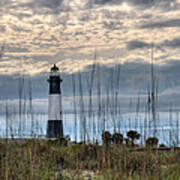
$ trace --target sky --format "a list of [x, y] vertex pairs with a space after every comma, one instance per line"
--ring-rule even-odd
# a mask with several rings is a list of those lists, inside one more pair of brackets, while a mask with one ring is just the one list
[[36, 98], [43, 98], [47, 99], [48, 90], [48, 86], [46, 81], [50, 67], [55, 63], [59, 67], [64, 79], [64, 95], [68, 95], [68, 87], [70, 86], [71, 74], [78, 74], [79, 71], [86, 74], [94, 62], [95, 51], [96, 53], [96, 58], [101, 67], [101, 73], [102, 81], [107, 81], [111, 76], [111, 72], [117, 65], [121, 64], [121, 94], [128, 96], [140, 93], [146, 94], [149, 82], [149, 64], [151, 60], [152, 42], [154, 45], [154, 58], [155, 70], [159, 85], [159, 91], [163, 105], [175, 102], [176, 106], [180, 106], [178, 99], [180, 96], [180, 52], [179, 54], [180, 46], [180, 0], [0, 0], [0, 45], [4, 47], [3, 55], [0, 59], [0, 99], [17, 97], [18, 91], [18, 78], [23, 76], [32, 78], [34, 92], [33, 93]]

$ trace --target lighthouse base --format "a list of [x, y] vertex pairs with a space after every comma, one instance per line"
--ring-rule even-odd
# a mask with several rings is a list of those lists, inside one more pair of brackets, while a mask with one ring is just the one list
[[63, 127], [62, 120], [48, 120], [47, 131], [47, 138], [52, 138], [63, 137]]

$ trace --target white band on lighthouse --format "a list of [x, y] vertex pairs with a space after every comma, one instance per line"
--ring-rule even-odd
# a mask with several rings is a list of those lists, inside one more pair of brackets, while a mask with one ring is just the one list
[[61, 120], [61, 116], [60, 114], [61, 110], [60, 107], [61, 109], [60, 102], [60, 94], [50, 94], [49, 96], [48, 111], [48, 118], [49, 122], [51, 120]]

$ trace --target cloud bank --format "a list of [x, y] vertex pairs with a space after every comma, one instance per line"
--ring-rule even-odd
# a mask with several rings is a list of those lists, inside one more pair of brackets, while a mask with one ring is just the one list
[[[3, 55], [0, 60], [0, 70], [1, 80], [0, 84], [2, 88], [1, 95], [3, 97], [10, 96], [12, 92], [12, 87], [17, 87], [17, 79], [21, 76], [30, 76], [34, 81], [35, 86], [41, 84], [40, 86], [47, 89], [45, 81], [51, 65], [55, 63], [59, 66], [61, 71], [67, 78], [67, 82], [71, 81], [70, 77], [72, 73], [76, 74], [80, 71], [85, 74], [93, 63], [96, 55], [96, 60], [102, 67], [102, 77], [110, 77], [109, 69], [116, 65], [121, 64], [122, 68], [122, 92], [127, 92], [132, 93], [134, 88], [138, 90], [135, 92], [147, 90], [147, 80], [149, 76], [149, 63], [151, 60], [151, 44], [154, 43], [154, 62], [156, 66], [161, 85], [161, 92], [179, 87], [180, 83], [177, 77], [180, 58], [179, 52], [180, 44], [180, 33], [179, 29], [180, 21], [180, 2], [176, 0], [103, 0], [19, 0], [15, 1], [11, 0], [0, 0], [0, 46], [5, 42], [5, 47]], [[41, 87], [35, 87], [36, 96], [41, 96], [42, 98], [46, 96], [47, 90], [41, 95]], [[64, 87], [69, 86], [65, 83]]]

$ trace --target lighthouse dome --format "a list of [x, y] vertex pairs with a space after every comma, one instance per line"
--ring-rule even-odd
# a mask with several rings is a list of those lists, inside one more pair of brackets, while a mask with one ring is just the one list
[[59, 76], [60, 75], [59, 70], [59, 69], [54, 63], [54, 65], [51, 69], [50, 76]]

